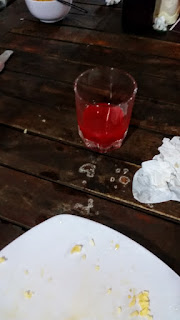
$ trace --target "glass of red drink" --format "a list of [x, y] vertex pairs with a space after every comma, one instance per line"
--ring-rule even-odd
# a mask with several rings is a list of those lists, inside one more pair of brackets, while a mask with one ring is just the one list
[[103, 153], [110, 151], [114, 149], [120, 148], [123, 141], [127, 133], [128, 129], [137, 88], [137, 84], [131, 75], [119, 69], [107, 67], [89, 69], [81, 74], [75, 81], [74, 88], [75, 92], [76, 108], [79, 134], [87, 147], [93, 150]]

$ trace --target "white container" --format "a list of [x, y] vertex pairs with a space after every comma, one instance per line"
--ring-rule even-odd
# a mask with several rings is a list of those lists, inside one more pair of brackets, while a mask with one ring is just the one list
[[156, 0], [155, 12], [154, 13], [154, 18], [159, 17], [164, 17], [167, 24], [168, 25], [175, 23], [179, 15], [180, 11], [180, 0]]
[[[32, 15], [41, 21], [47, 23], [54, 23], [58, 21], [63, 19], [69, 12], [71, 8], [72, 7], [63, 4], [55, 0], [25, 0], [25, 2], [28, 8]], [[72, 3], [72, 0], [66, 0], [67, 2]]]

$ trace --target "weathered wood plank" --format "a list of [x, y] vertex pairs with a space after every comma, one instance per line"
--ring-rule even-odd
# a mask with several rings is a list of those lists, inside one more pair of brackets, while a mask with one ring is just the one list
[[[92, 152], [88, 150], [67, 145], [57, 142], [30, 135], [1, 126], [0, 131], [1, 140], [0, 145], [1, 152], [0, 155], [0, 163], [15, 169], [46, 179], [51, 180], [63, 185], [66, 185], [72, 188], [88, 192], [94, 195], [120, 203], [158, 215], [178, 221], [180, 220], [180, 203], [176, 202], [168, 202], [154, 205], [151, 211], [151, 206], [142, 204], [134, 200], [131, 189], [131, 185], [134, 174], [139, 167], [133, 164], [127, 163], [112, 157], [101, 155]], [[95, 165], [95, 172], [92, 178], [88, 177], [86, 173], [79, 173], [80, 166], [87, 164]], [[124, 176], [127, 176], [127, 185], [123, 184]], [[120, 168], [121, 172], [117, 174], [115, 168]], [[111, 180], [112, 176], [114, 180], [112, 184]], [[139, 153], [139, 149], [137, 146], [137, 153]]]
[[[1, 97], [1, 105], [0, 109], [1, 115], [0, 120], [5, 124], [18, 128], [22, 130], [27, 129], [29, 133], [35, 133], [50, 138], [83, 147], [83, 145], [77, 131], [77, 125], [75, 109], [60, 107], [52, 107], [54, 106], [47, 107], [40, 105], [36, 105], [32, 103], [25, 102], [18, 99], [14, 99], [3, 97]], [[155, 134], [151, 132], [142, 130], [137, 128], [131, 127], [124, 144], [120, 149], [113, 153], [112, 152], [113, 157], [140, 165], [142, 161], [149, 160], [158, 152], [157, 148], [162, 144], [163, 134]], [[45, 119], [45, 122], [41, 121]]]
[[20, 34], [31, 35], [35, 37], [54, 40], [60, 40], [75, 43], [82, 43], [88, 45], [95, 45], [104, 47], [121, 49], [125, 52], [134, 52], [143, 56], [146, 55], [153, 55], [163, 57], [176, 59], [180, 59], [180, 43], [175, 43], [152, 39], [138, 36], [123, 34], [114, 34], [106, 32], [102, 32], [94, 30], [89, 30], [82, 28], [73, 27], [67, 26], [59, 26], [51, 25], [41, 24], [35, 21], [24, 20], [20, 26], [15, 27], [11, 29], [11, 32]]
[[[17, 51], [13, 56], [8, 63], [6, 67], [7, 70], [34, 75], [38, 77], [43, 77], [49, 79], [71, 83], [73, 84], [77, 76], [91, 66], [92, 67], [96, 65], [96, 64], [87, 65], [83, 63], [62, 60], [57, 56], [41, 56], [38, 54], [26, 52], [20, 51], [22, 52]], [[137, 81], [139, 90], [138, 91], [138, 96], [145, 97], [167, 102], [178, 104], [180, 103], [180, 97], [179, 93], [180, 89], [180, 82], [176, 81], [176, 78], [160, 78], [150, 74], [146, 74], [143, 69], [141, 71], [135, 67], [132, 69], [137, 69], [132, 71], [127, 62], [126, 71], [131, 73]], [[121, 63], [117, 62], [117, 66], [122, 67]], [[101, 65], [104, 65], [103, 56]]]
[[[148, 249], [155, 254], [177, 272], [180, 274], [180, 253], [177, 244], [180, 240], [179, 225], [153, 216], [147, 215], [141, 212], [95, 197], [59, 185], [55, 183], [46, 181], [15, 171], [6, 168], [0, 167], [0, 213], [5, 219], [13, 221], [18, 224], [23, 224], [28, 228], [32, 227], [41, 222], [55, 215], [67, 212], [88, 218], [108, 226], [128, 236]], [[22, 230], [16, 226], [8, 225], [3, 222], [0, 225], [0, 246], [2, 247], [17, 236], [21, 234]], [[91, 204], [88, 210], [88, 203]], [[14, 229], [12, 232], [10, 229]]]
[[122, 49], [114, 49], [97, 46], [91, 46], [87, 45], [54, 40], [43, 39], [39, 39], [36, 37], [28, 36], [17, 34], [8, 33], [1, 41], [1, 47], [7, 48], [17, 51], [21, 51], [29, 53], [34, 53], [39, 55], [54, 56], [62, 60], [68, 60], [89, 65], [104, 65], [122, 68], [129, 71], [138, 73], [141, 69], [143, 73], [160, 77], [173, 80], [180, 81], [180, 61], [173, 59], [163, 57], [153, 56], [151, 54], [144, 56], [131, 52], [127, 53]]
[[[122, 1], [117, 5], [107, 7], [104, 3], [99, 5], [93, 1], [92, 3], [84, 3], [84, 1], [80, 1], [80, 6], [89, 12], [85, 15], [72, 8], [68, 15], [61, 21], [56, 24], [61, 25], [68, 25], [74, 27], [79, 27], [92, 29], [100, 31], [105, 31], [111, 33], [117, 34], [124, 33], [121, 22], [122, 18]], [[179, 36], [169, 31], [167, 32], [156, 32], [153, 28], [145, 33], [143, 29], [137, 33], [138, 32], [134, 32], [134, 34], [148, 38], [158, 39], [161, 41], [165, 41], [179, 43]], [[30, 13], [27, 17], [28, 20], [37, 21]], [[100, 19], [100, 13], [102, 13], [102, 17]], [[93, 15], [94, 19], [91, 19]], [[133, 31], [130, 33], [133, 34]], [[79, 4], [79, 2], [76, 3]], [[153, 21], [152, 24], [153, 26]]]
[[14, 27], [16, 26], [20, 26], [22, 22], [20, 19], [22, 18], [26, 18], [29, 14], [27, 10], [27, 8], [24, 1], [14, 1], [13, 3], [0, 12], [0, 38]]
[[[102, 5], [100, 6], [104, 5], [105, 7], [105, 1], [103, 0], [75, 0], [74, 3], [76, 3], [78, 6], [78, 3], [84, 4], [85, 3], [91, 5], [99, 5], [97, 6]], [[120, 7], [123, 5], [120, 3], [116, 6]]]
[[20, 227], [7, 222], [0, 219], [0, 251], [3, 248], [18, 237], [24, 233], [24, 230]]
[[97, 6], [91, 5], [81, 4], [81, 8], [82, 7], [88, 11], [88, 14], [80, 14], [75, 10], [71, 10], [67, 17], [58, 24], [62, 25], [76, 27], [87, 29], [91, 29], [100, 31], [104, 31], [110, 33], [118, 33], [116, 34], [122, 33], [121, 16], [121, 10], [122, 9], [117, 6]]
[[[12, 125], [19, 126], [22, 128], [27, 127], [28, 129], [37, 131], [40, 133], [44, 133], [56, 138], [71, 140], [73, 142], [77, 142], [77, 130], [73, 86], [69, 84], [44, 79], [27, 75], [16, 73], [12, 73], [7, 70], [1, 74], [0, 81], [1, 94], [0, 117], [1, 122]], [[137, 97], [133, 111], [131, 122], [132, 125], [136, 125], [139, 128], [154, 130], [155, 131], [165, 135], [180, 135], [180, 124], [179, 120], [180, 116], [180, 112], [179, 105], [175, 105], [157, 101], [152, 99], [148, 99]], [[48, 120], [47, 130], [42, 124], [39, 128], [39, 115]], [[66, 119], [68, 126], [64, 123], [63, 119]], [[33, 101], [31, 103], [27, 101]]]

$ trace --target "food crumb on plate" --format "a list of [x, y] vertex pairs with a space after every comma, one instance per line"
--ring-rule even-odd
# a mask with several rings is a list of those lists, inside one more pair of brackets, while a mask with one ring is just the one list
[[30, 291], [32, 290], [28, 290], [24, 292], [24, 297], [27, 299], [31, 299], [34, 293], [35, 292]]
[[131, 302], [130, 300], [129, 307], [130, 307], [134, 306], [136, 303], [136, 296], [133, 296]]
[[117, 309], [117, 313], [120, 314], [122, 311], [122, 307], [119, 306]]
[[5, 256], [1, 256], [3, 257], [0, 257], [0, 263], [2, 263], [8, 260], [7, 259]]
[[100, 266], [98, 265], [96, 265], [95, 268], [98, 272], [100, 270]]
[[115, 250], [118, 250], [120, 247], [121, 246], [117, 243], [115, 246]]
[[130, 315], [133, 317], [138, 315], [147, 319], [148, 320], [153, 320], [153, 316], [149, 313], [151, 312], [150, 307], [149, 291], [145, 290], [136, 295], [134, 294], [131, 298], [131, 295], [128, 295], [128, 298], [131, 299], [130, 304], [129, 302], [129, 307], [133, 307], [137, 302], [141, 310], [137, 311], [137, 310], [131, 313]]
[[112, 288], [108, 288], [107, 290], [107, 294], [111, 294], [112, 292]]
[[44, 269], [42, 268], [40, 272], [42, 279], [44, 276]]
[[95, 246], [95, 242], [93, 238], [92, 239], [91, 238], [89, 242], [91, 246]]
[[81, 245], [75, 245], [71, 250], [71, 254], [78, 253], [82, 252], [81, 251], [83, 246]]
[[133, 311], [130, 315], [132, 317], [138, 316], [139, 315], [139, 311], [137, 310]]
[[146, 306], [144, 309], [140, 310], [139, 314], [142, 316], [146, 316], [150, 314], [150, 308], [149, 310]]
[[86, 260], [86, 254], [83, 254], [82, 257], [83, 260]]

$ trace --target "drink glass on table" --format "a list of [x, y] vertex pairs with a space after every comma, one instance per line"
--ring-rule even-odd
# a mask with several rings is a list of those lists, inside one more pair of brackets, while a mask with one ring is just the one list
[[119, 69], [107, 67], [88, 69], [76, 79], [74, 87], [75, 92], [76, 108], [79, 134], [87, 147], [98, 152], [104, 153], [120, 147], [127, 133], [128, 129], [137, 88], [137, 84], [131, 75]]

